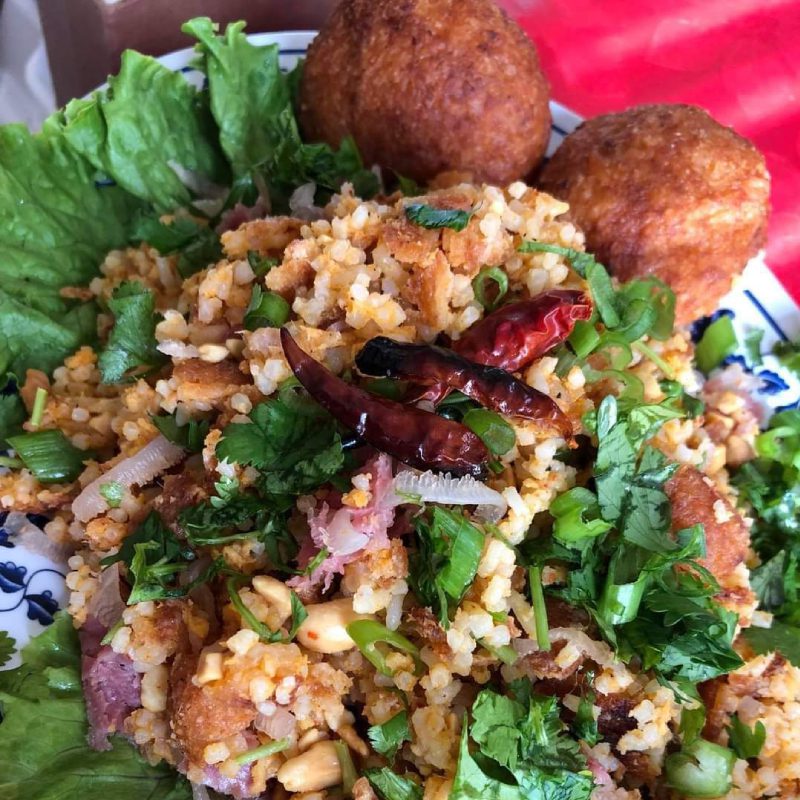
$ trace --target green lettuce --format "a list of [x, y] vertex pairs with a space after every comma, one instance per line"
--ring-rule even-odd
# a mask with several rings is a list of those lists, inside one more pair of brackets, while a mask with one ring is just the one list
[[141, 204], [118, 187], [96, 184], [94, 168], [69, 148], [51, 121], [41, 134], [33, 135], [22, 125], [13, 124], [0, 127], [0, 378], [7, 370], [22, 376], [29, 366], [49, 371], [62, 361], [65, 356], [95, 336], [95, 313], [91, 305], [76, 306], [59, 295], [61, 287], [87, 284], [95, 275], [106, 252], [127, 242], [127, 222]]
[[208, 77], [211, 110], [219, 128], [221, 145], [233, 168], [234, 174], [240, 181], [253, 180], [256, 173], [268, 185], [272, 209], [284, 209], [293, 190], [304, 183], [313, 182], [318, 186], [318, 198], [322, 200], [339, 189], [343, 181], [352, 181], [357, 193], [365, 197], [373, 196], [379, 189], [377, 177], [364, 166], [352, 138], [347, 137], [336, 152], [326, 144], [309, 144], [302, 141], [292, 105], [290, 78], [280, 71], [277, 45], [257, 46], [248, 42], [241, 22], [228, 25], [223, 35], [215, 35], [216, 25], [208, 18], [196, 18], [186, 23], [181, 29], [199, 40], [198, 49], [203, 58], [202, 65]]
[[133, 51], [123, 53], [119, 75], [109, 79], [109, 89], [96, 93], [92, 98], [71, 101], [63, 111], [64, 134], [73, 148], [132, 194], [153, 204], [158, 211], [168, 212], [189, 204], [193, 198], [183, 173], [191, 173], [198, 182], [227, 183], [229, 170], [217, 146], [215, 126], [208, 107], [206, 94], [192, 87], [181, 73], [175, 73], [152, 58]]
[[54, 623], [25, 647], [22, 667], [0, 673], [0, 705], [3, 717], [0, 726], [0, 796], [5, 800], [62, 800], [67, 797], [94, 800], [188, 800], [192, 795], [189, 783], [171, 767], [163, 763], [154, 767], [148, 764], [129, 743], [118, 737], [112, 738], [112, 749], [103, 753], [92, 750], [86, 742], [87, 723], [80, 681], [80, 649], [70, 616], [62, 613], [57, 615]]

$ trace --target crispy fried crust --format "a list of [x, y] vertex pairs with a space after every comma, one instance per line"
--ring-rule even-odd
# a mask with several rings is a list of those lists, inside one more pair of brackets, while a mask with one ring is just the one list
[[677, 531], [699, 523], [704, 525], [707, 555], [699, 561], [719, 580], [723, 581], [746, 558], [750, 543], [748, 529], [738, 512], [698, 470], [689, 466], [682, 466], [664, 487], [672, 506], [672, 530]]
[[572, 217], [585, 232], [587, 247], [622, 280], [653, 274], [670, 284], [678, 295], [677, 320], [683, 324], [714, 310], [721, 296], [729, 290], [732, 280], [764, 244], [768, 212], [769, 178], [763, 156], [749, 141], [717, 123], [704, 110], [688, 105], [644, 105], [587, 121], [570, 134], [541, 172], [540, 187], [570, 204]]
[[489, 0], [343, 0], [308, 52], [300, 94], [300, 120], [306, 136], [337, 146], [348, 133], [353, 135], [367, 164], [376, 163], [423, 182], [448, 169], [472, 172], [476, 180], [503, 183], [528, 175], [543, 157], [549, 136], [548, 86], [540, 68], [536, 50], [520, 28]]

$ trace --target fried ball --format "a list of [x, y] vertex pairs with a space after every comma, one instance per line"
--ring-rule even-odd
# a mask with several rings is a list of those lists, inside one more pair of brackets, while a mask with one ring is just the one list
[[300, 121], [306, 137], [338, 147], [345, 135], [352, 134], [367, 165], [376, 163], [424, 183], [443, 171], [470, 172], [475, 180], [503, 184], [528, 175], [542, 159], [550, 134], [549, 91], [533, 44], [510, 18], [489, 0], [341, 0], [326, 26], [309, 48], [300, 91]]
[[677, 294], [677, 322], [687, 323], [714, 310], [736, 276], [764, 244], [768, 212], [769, 178], [762, 154], [747, 140], [715, 121], [703, 109], [686, 105], [645, 105], [589, 120], [568, 136], [542, 171], [539, 183], [544, 190], [569, 203], [573, 219], [586, 232], [586, 247], [622, 281], [651, 274], [669, 283]]

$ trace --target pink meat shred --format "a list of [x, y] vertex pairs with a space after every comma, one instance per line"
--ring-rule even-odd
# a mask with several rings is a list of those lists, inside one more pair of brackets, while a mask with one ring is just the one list
[[308, 517], [310, 535], [302, 544], [298, 558], [300, 565], [308, 565], [322, 548], [328, 548], [329, 554], [310, 576], [298, 576], [287, 583], [298, 591], [308, 591], [322, 583], [324, 591], [329, 588], [335, 575], [342, 574], [346, 565], [356, 559], [365, 550], [383, 549], [389, 546], [388, 532], [394, 521], [396, 507], [399, 501], [393, 490], [392, 459], [384, 454], [379, 454], [368, 462], [362, 471], [371, 474], [369, 489], [371, 496], [369, 504], [362, 508], [352, 508], [338, 503], [334, 506], [324, 503], [310, 511]]

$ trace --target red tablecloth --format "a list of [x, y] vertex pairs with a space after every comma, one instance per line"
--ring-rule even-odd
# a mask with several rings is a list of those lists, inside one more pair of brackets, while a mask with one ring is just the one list
[[800, 302], [800, 0], [617, 0], [500, 0], [536, 43], [555, 99], [586, 117], [646, 102], [684, 102], [702, 105], [719, 121], [750, 137], [765, 154], [772, 177], [772, 209], [767, 250], [767, 263], [798, 302]]

